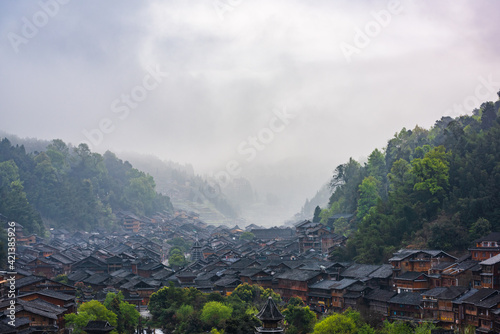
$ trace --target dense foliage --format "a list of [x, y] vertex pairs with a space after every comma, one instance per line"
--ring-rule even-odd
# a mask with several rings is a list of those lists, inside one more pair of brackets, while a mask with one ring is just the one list
[[78, 313], [71, 313], [64, 316], [67, 327], [73, 328], [73, 333], [77, 334], [81, 333], [85, 333], [82, 329], [86, 326], [89, 321], [100, 320], [109, 322], [110, 325], [116, 327], [110, 334], [130, 334], [135, 333], [135, 329], [138, 323], [140, 315], [135, 306], [125, 301], [121, 291], [117, 294], [113, 293], [108, 293], [103, 304], [98, 301], [94, 300], [84, 303], [78, 307]]
[[218, 293], [205, 294], [194, 288], [178, 288], [173, 286], [165, 287], [152, 294], [148, 307], [153, 317], [151, 323], [167, 332], [186, 333], [200, 333], [215, 330], [228, 334], [235, 333], [254, 333], [255, 327], [261, 324], [254, 316], [270, 297], [280, 304], [281, 297], [269, 289], [265, 289], [257, 285], [242, 284], [233, 291], [230, 296], [223, 296]]
[[327, 334], [332, 333], [355, 334], [429, 334], [434, 325], [424, 322], [420, 324], [397, 322], [393, 323], [385, 322], [380, 322], [374, 327], [368, 324], [359, 312], [349, 309], [342, 313], [324, 314], [320, 316], [305, 306], [300, 298], [292, 297], [287, 303], [283, 303], [280, 297], [270, 289], [265, 289], [256, 285], [241, 284], [228, 296], [224, 296], [216, 292], [205, 294], [193, 288], [178, 288], [173, 286], [165, 287], [152, 294], [148, 307], [152, 315], [152, 321], [147, 324], [156, 328], [160, 328], [166, 333], [219, 333], [232, 334], [255, 333], [255, 327], [261, 326], [260, 322], [255, 316], [270, 296], [275, 301], [284, 317], [283, 325], [286, 334]]
[[132, 167], [130, 163], [122, 161], [109, 151], [102, 155], [90, 151], [87, 145], [81, 144], [73, 149], [60, 140], [54, 140], [41, 152], [27, 153], [24, 146], [13, 146], [6, 138], [0, 141], [0, 213], [24, 226], [28, 233], [44, 234], [43, 218], [48, 226], [59, 226], [69, 229], [89, 229], [98, 227], [109, 228], [113, 226], [114, 212], [124, 210], [141, 215], [149, 215], [159, 211], [171, 210], [172, 206], [168, 197], [158, 194], [155, 190], [155, 183], [152, 177]]
[[338, 260], [354, 260], [364, 263], [381, 263], [388, 259], [394, 251], [402, 247], [425, 248], [435, 248], [450, 251], [464, 250], [476, 238], [500, 227], [500, 119], [499, 115], [500, 101], [483, 103], [471, 116], [443, 117], [429, 131], [418, 126], [411, 130], [403, 129], [389, 141], [384, 151], [373, 150], [364, 166], [352, 159], [336, 168], [330, 183], [332, 191], [328, 208], [321, 210], [321, 222], [327, 225], [329, 217], [341, 213], [354, 213], [353, 218], [348, 221], [340, 219], [332, 224], [335, 232], [350, 236], [347, 247], [338, 249], [331, 255]]

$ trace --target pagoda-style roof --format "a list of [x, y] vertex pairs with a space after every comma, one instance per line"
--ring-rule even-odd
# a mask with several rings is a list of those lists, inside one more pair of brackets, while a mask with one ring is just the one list
[[112, 326], [106, 321], [89, 321], [86, 327], [82, 329], [89, 334], [97, 334], [108, 333], [115, 329], [116, 328]]
[[265, 305], [256, 316], [259, 320], [264, 321], [279, 321], [283, 319], [284, 319], [284, 317], [280, 312], [277, 307], [274, 301], [271, 297], [269, 297]]

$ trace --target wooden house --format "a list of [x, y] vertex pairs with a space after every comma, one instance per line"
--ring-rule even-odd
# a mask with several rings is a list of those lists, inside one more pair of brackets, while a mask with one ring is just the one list
[[43, 300], [59, 307], [67, 309], [67, 313], [76, 313], [76, 303], [75, 296], [51, 290], [45, 289], [46, 290], [41, 290], [21, 295], [18, 298], [23, 300], [30, 301], [38, 299]]
[[406, 272], [417, 272], [428, 273], [436, 265], [443, 262], [456, 262], [456, 258], [440, 250], [411, 250], [403, 249], [393, 254], [393, 257], [388, 260], [392, 266], [394, 276], [398, 276]]
[[108, 271], [108, 264], [105, 260], [100, 258], [95, 255], [91, 255], [77, 262], [72, 265], [72, 269], [73, 271], [82, 270], [89, 270], [96, 273], [107, 273]]
[[405, 273], [393, 278], [394, 284], [394, 288], [398, 293], [405, 292], [416, 292], [420, 291], [421, 292], [427, 290], [431, 288], [430, 280], [428, 275], [424, 273], [420, 272], [405, 272]]
[[393, 320], [411, 321], [414, 320], [420, 321], [423, 317], [422, 298], [421, 293], [415, 292], [402, 292], [392, 297], [388, 302], [389, 314], [389, 318]]
[[288, 270], [274, 276], [277, 281], [277, 293], [279, 293], [285, 301], [289, 300], [291, 297], [295, 296], [301, 298], [305, 303], [307, 300], [308, 286], [328, 277], [327, 274], [309, 270], [294, 269]]
[[480, 272], [481, 280], [481, 287], [484, 288], [500, 289], [500, 254], [499, 254], [485, 260], [479, 263], [481, 267], [481, 274]]
[[476, 327], [480, 327], [480, 321], [478, 309], [478, 304], [485, 300], [494, 296], [498, 295], [499, 292], [497, 290], [489, 289], [472, 289], [466, 293], [462, 296], [458, 298], [453, 301], [453, 308], [456, 327], [463, 328], [469, 325]]
[[269, 272], [264, 271], [263, 269], [257, 268], [249, 268], [240, 272], [239, 277], [242, 283], [246, 283], [251, 285], [256, 284], [266, 289], [268, 288], [272, 288], [272, 283], [273, 275]]
[[16, 290], [17, 294], [21, 294], [28, 293], [45, 289], [65, 293], [72, 295], [75, 295], [76, 289], [73, 287], [44, 277], [32, 275], [20, 279], [16, 281]]
[[375, 289], [370, 292], [365, 296], [365, 300], [368, 308], [368, 313], [373, 315], [377, 315], [381, 318], [384, 319], [389, 316], [388, 301], [397, 294], [395, 293], [397, 292], [380, 289]]
[[361, 283], [357, 280], [351, 279], [343, 279], [340, 281], [336, 281], [327, 279], [308, 285], [307, 302], [308, 304], [316, 306], [324, 312], [328, 310], [343, 311], [345, 307], [344, 302], [344, 296], [347, 292], [348, 288], [354, 285], [358, 285]]
[[453, 328], [455, 321], [453, 307], [453, 300], [464, 294], [468, 289], [464, 287], [436, 287], [421, 294], [423, 301], [422, 305], [423, 309], [423, 318], [432, 321], [436, 322], [438, 326], [449, 329]]
[[471, 255], [472, 260], [479, 261], [483, 261], [490, 258], [500, 254], [500, 232], [493, 232], [488, 235], [474, 240], [474, 246], [468, 249]]

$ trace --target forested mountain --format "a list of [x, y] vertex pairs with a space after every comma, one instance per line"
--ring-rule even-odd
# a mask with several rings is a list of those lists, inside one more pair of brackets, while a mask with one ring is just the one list
[[500, 231], [500, 119], [499, 115], [500, 101], [484, 103], [469, 116], [443, 117], [429, 130], [416, 126], [413, 130], [403, 129], [390, 140], [383, 151], [376, 149], [369, 155], [368, 162], [363, 165], [352, 159], [336, 168], [330, 183], [332, 191], [328, 206], [321, 211], [322, 222], [328, 225], [328, 218], [339, 213], [355, 213], [354, 218], [349, 221], [338, 219], [333, 225], [335, 231], [350, 236], [347, 247], [338, 249], [333, 255], [335, 259], [354, 260], [365, 263], [381, 263], [400, 247], [435, 248], [451, 251], [465, 251], [472, 240], [491, 231]]
[[173, 208], [169, 198], [156, 192], [153, 177], [135, 168], [129, 163], [118, 159], [115, 154], [108, 151], [103, 155], [91, 152], [86, 144], [81, 144], [77, 147], [72, 147], [58, 139], [54, 140], [43, 150], [28, 153], [23, 145], [12, 145], [8, 138], [0, 140], [0, 213], [10, 219], [22, 224], [28, 233], [44, 234], [44, 225], [63, 227], [69, 229], [78, 229], [113, 228], [114, 212], [122, 209], [141, 215], [149, 215], [159, 211], [172, 210]]

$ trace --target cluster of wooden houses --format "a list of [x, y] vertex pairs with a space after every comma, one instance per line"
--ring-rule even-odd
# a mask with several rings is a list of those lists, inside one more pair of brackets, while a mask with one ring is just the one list
[[[194, 287], [204, 292], [217, 292], [228, 295], [241, 283], [255, 284], [275, 290], [285, 301], [296, 295], [319, 314], [331, 311], [341, 311], [350, 307], [370, 316], [393, 320], [431, 321], [444, 328], [458, 328], [473, 325], [479, 333], [500, 332], [500, 233], [493, 233], [476, 241], [467, 254], [458, 258], [439, 250], [402, 250], [395, 253], [388, 263], [379, 265], [337, 262], [327, 259], [331, 250], [344, 244], [346, 240], [319, 223], [304, 221], [291, 228], [276, 228], [266, 229], [252, 225], [243, 230], [238, 227], [212, 226], [202, 223], [195, 214], [183, 212], [173, 216], [159, 215], [150, 220], [123, 213], [122, 218], [124, 225], [139, 219], [138, 230], [126, 228], [121, 233], [72, 233], [62, 230], [54, 230], [50, 240], [23, 241], [24, 245], [18, 247], [15, 308], [18, 321], [14, 332], [61, 332], [64, 328], [63, 314], [74, 312], [77, 303], [94, 299], [103, 300], [108, 292], [122, 291], [126, 301], [139, 306], [147, 304], [152, 293], [165, 286]], [[192, 261], [184, 267], [168, 266], [168, 256], [171, 245], [165, 241], [176, 237], [191, 242], [192, 246], [187, 255]], [[8, 275], [4, 274], [0, 291], [0, 332], [8, 325], [10, 305]], [[252, 232], [254, 239], [243, 238], [244, 232]]]

